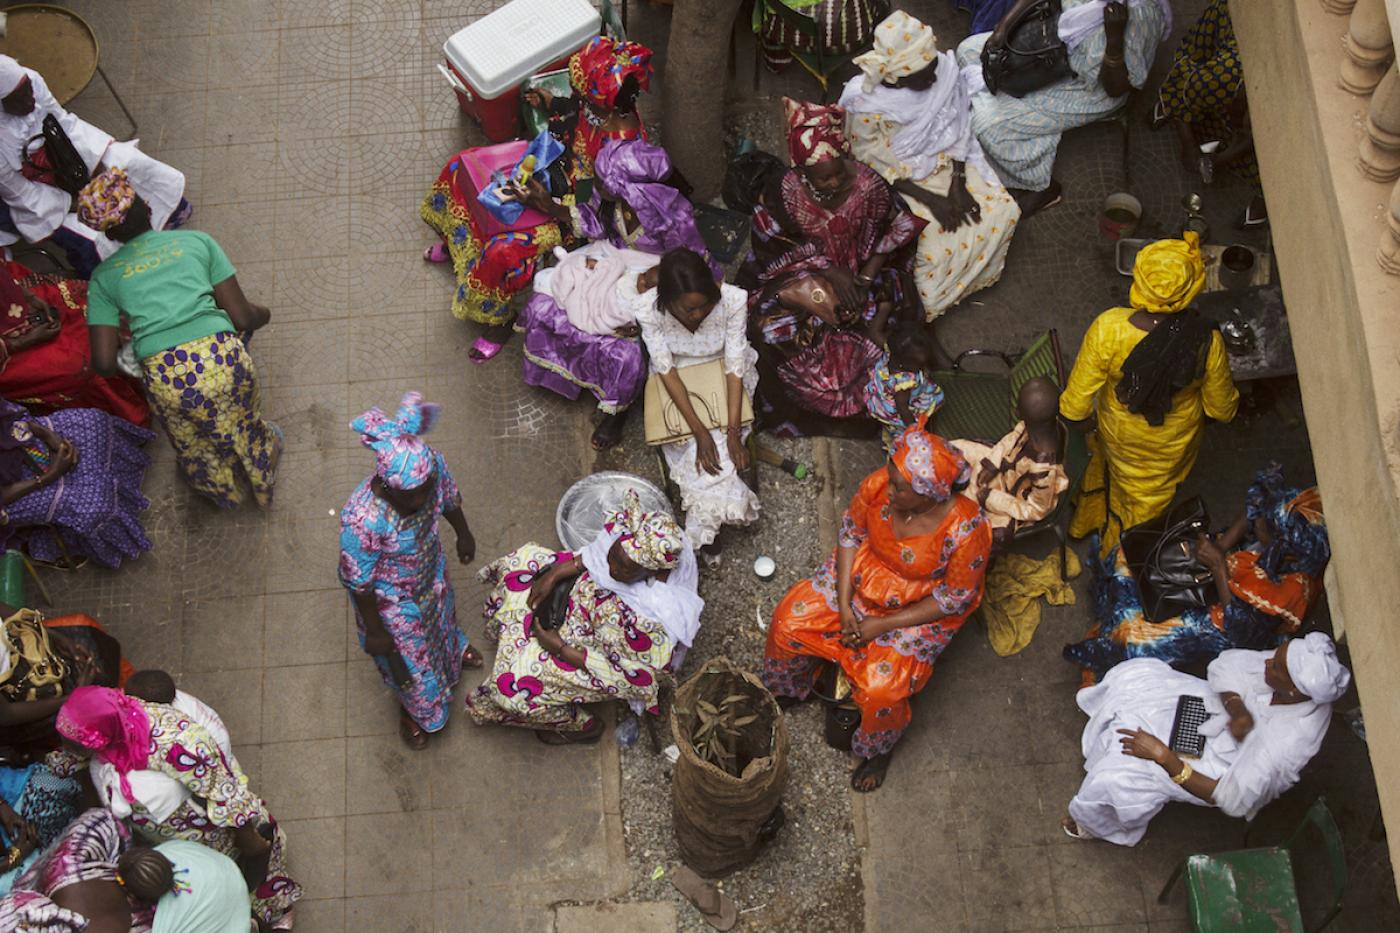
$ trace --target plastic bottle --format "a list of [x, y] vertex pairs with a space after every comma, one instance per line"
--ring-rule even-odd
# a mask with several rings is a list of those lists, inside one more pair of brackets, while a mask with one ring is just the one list
[[616, 741], [620, 747], [625, 749], [634, 746], [639, 736], [640, 726], [638, 718], [634, 715], [629, 713], [625, 719], [618, 723], [615, 732]]
[[519, 188], [525, 188], [535, 173], [536, 157], [532, 154], [527, 154], [522, 160], [516, 173], [514, 180], [515, 185]]

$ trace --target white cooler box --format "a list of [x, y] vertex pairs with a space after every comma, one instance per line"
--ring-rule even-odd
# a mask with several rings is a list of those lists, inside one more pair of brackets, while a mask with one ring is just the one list
[[601, 30], [600, 15], [587, 0], [514, 0], [452, 35], [444, 44], [445, 65], [438, 65], [458, 96], [461, 110], [474, 118], [492, 142], [502, 142], [516, 137], [520, 129], [519, 84], [538, 72], [566, 67], [568, 58]]

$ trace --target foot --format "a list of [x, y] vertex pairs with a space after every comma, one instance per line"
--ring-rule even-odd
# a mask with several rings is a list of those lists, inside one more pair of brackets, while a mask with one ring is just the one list
[[864, 760], [853, 770], [851, 777], [852, 788], [859, 793], [869, 793], [879, 788], [882, 784], [892, 759], [892, 751]]
[[448, 262], [450, 259], [450, 255], [444, 242], [438, 242], [425, 249], [423, 256], [425, 262], [437, 264]]
[[429, 733], [420, 726], [405, 712], [401, 712], [399, 727], [401, 737], [406, 745], [414, 751], [421, 751], [429, 745]]
[[601, 451], [609, 449], [620, 443], [626, 420], [626, 412], [604, 415], [592, 434], [591, 442], [592, 448], [596, 451]]
[[1067, 815], [1059, 822], [1064, 833], [1068, 836], [1075, 839], [1092, 839], [1093, 837], [1079, 827], [1074, 819]]
[[604, 727], [601, 719], [594, 717], [588, 727], [583, 730], [575, 731], [564, 731], [552, 729], [538, 729], [534, 731], [538, 740], [547, 745], [555, 746], [573, 744], [594, 744], [600, 739], [604, 731]]
[[1039, 212], [1057, 206], [1063, 199], [1063, 187], [1058, 181], [1052, 180], [1047, 188], [1042, 191], [1030, 191], [1019, 189], [1013, 192], [1013, 197], [1021, 208], [1023, 218], [1031, 216]]
[[509, 324], [488, 326], [467, 353], [473, 363], [483, 363], [491, 359], [498, 354], [511, 337], [514, 332]]
[[484, 663], [484, 658], [480, 652], [473, 646], [469, 645], [463, 653], [462, 658], [462, 664], [464, 668], [473, 669], [479, 669], [483, 667]]

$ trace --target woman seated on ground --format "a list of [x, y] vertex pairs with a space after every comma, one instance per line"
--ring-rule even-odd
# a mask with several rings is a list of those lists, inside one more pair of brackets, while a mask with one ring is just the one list
[[1223, 339], [1213, 324], [1190, 305], [1205, 285], [1205, 270], [1196, 233], [1188, 232], [1183, 240], [1162, 239], [1145, 247], [1136, 257], [1129, 307], [1111, 308], [1099, 315], [1087, 330], [1060, 402], [1060, 415], [1074, 423], [1095, 418], [1096, 435], [1068, 533], [1076, 538], [1099, 532], [1101, 557], [1108, 555], [1124, 530], [1162, 515], [1195, 463], [1206, 418], [1230, 422], [1236, 412], [1240, 395], [1233, 383]]
[[[595, 540], [579, 555], [528, 544], [482, 569], [479, 579], [494, 586], [485, 606], [486, 631], [499, 644], [491, 674], [466, 700], [466, 709], [478, 725], [492, 723], [532, 728], [545, 744], [593, 743], [604, 733], [603, 721], [584, 710], [584, 704], [626, 699], [635, 710], [656, 713], [661, 673], [677, 669], [699, 628], [703, 600], [697, 595], [698, 569], [690, 544], [674, 520], [664, 512], [644, 512], [635, 491], [629, 491], [620, 510], [608, 517]], [[538, 619], [557, 586], [573, 587], [562, 616], [546, 628]]]
[[[647, 368], [631, 305], [642, 290], [637, 288], [635, 274], [653, 266], [670, 248], [685, 247], [705, 255], [707, 250], [696, 226], [690, 201], [664, 181], [672, 175], [672, 164], [664, 149], [642, 140], [605, 142], [596, 158], [593, 196], [586, 205], [571, 206], [554, 199], [535, 181], [526, 202], [599, 244], [563, 258], [560, 268], [541, 270], [535, 276], [534, 294], [521, 313], [515, 328], [524, 333], [524, 381], [576, 400], [582, 388], [594, 393], [603, 416], [593, 435], [593, 449], [602, 450], [619, 442], [627, 413], [643, 388]], [[710, 262], [717, 277], [723, 274], [721, 266]]]
[[1103, 559], [1095, 557], [1092, 590], [1097, 621], [1085, 640], [1064, 647], [1064, 657], [1085, 669], [1085, 685], [1093, 683], [1115, 665], [1130, 658], [1153, 657], [1179, 668], [1209, 661], [1228, 648], [1269, 649], [1297, 631], [1322, 588], [1322, 576], [1331, 553], [1318, 490], [1286, 487], [1278, 464], [1258, 473], [1245, 498], [1246, 512], [1222, 536], [1199, 537], [1195, 555], [1212, 572], [1220, 602], [1207, 608], [1194, 608], [1156, 624], [1144, 618], [1141, 591], [1118, 548]]
[[850, 79], [839, 102], [847, 111], [846, 128], [854, 157], [879, 172], [902, 196], [909, 209], [926, 223], [915, 250], [913, 275], [926, 319], [930, 321], [972, 293], [992, 285], [999, 279], [1021, 210], [989, 165], [972, 131], [969, 96], [952, 51], [939, 52], [933, 29], [902, 11], [893, 12], [876, 30], [874, 49], [854, 59], [865, 74]]
[[852, 751], [862, 760], [850, 777], [854, 790], [867, 793], [881, 786], [895, 746], [911, 719], [910, 699], [927, 685], [937, 658], [981, 601], [993, 534], [978, 505], [961, 493], [971, 475], [966, 460], [941, 438], [925, 431], [921, 422], [903, 433], [889, 464], [866, 477], [851, 502], [841, 526], [837, 551], [812, 577], [793, 586], [775, 610], [765, 649], [763, 681], [785, 706], [808, 698], [824, 661], [838, 664], [854, 688], [852, 698], [861, 710], [861, 722], [852, 739]]
[[5, 518], [5, 531], [0, 536], [22, 544], [33, 558], [50, 562], [90, 558], [107, 567], [116, 569], [124, 558], [133, 559], [153, 547], [140, 524], [140, 515], [150, 504], [140, 491], [149, 460], [141, 448], [153, 436], [152, 432], [93, 408], [65, 409], [46, 416], [33, 416], [22, 406], [0, 399], [0, 506]]
[[[479, 229], [469, 210], [475, 196], [461, 159], [466, 149], [448, 161], [420, 207], [420, 215], [442, 238], [423, 254], [427, 262], [452, 263], [458, 282], [451, 310], [456, 319], [476, 321], [486, 327], [469, 352], [470, 360], [480, 364], [496, 356], [512, 334], [513, 298], [530, 286], [540, 260], [558, 245], [578, 246], [589, 234], [570, 223], [547, 222], [528, 230], [487, 235]], [[652, 51], [642, 45], [598, 36], [568, 60], [573, 97], [554, 100], [545, 89], [526, 92], [526, 100], [549, 112], [549, 131], [565, 145], [560, 171], [552, 172], [559, 197], [575, 199], [594, 177], [594, 161], [605, 141], [646, 138], [636, 106], [636, 97], [650, 85]]]
[[30, 760], [25, 756], [0, 750], [0, 853], [0, 894], [7, 893], [21, 873], [28, 869], [79, 813], [83, 795], [83, 785], [63, 767], [51, 767], [45, 760]]
[[[1151, 819], [1170, 801], [1217, 807], [1230, 816], [1250, 819], [1298, 781], [1302, 769], [1320, 749], [1330, 721], [1332, 704], [1346, 692], [1351, 676], [1338, 659], [1330, 636], [1316, 632], [1284, 643], [1273, 651], [1227, 650], [1211, 663], [1206, 680], [1176, 671], [1158, 659], [1136, 658], [1114, 668], [1100, 684], [1080, 690], [1076, 702], [1090, 718], [1082, 737], [1086, 776], [1061, 823], [1066, 833], [1076, 838], [1096, 838], [1124, 846], [1140, 842]], [[1188, 763], [1163, 741], [1171, 732], [1180, 696], [1202, 697], [1212, 717], [1199, 731], [1207, 739], [1203, 756]]]
[[[1182, 163], [1187, 173], [1199, 173], [1208, 184], [1217, 169], [1228, 168], [1259, 189], [1260, 179], [1251, 130], [1242, 63], [1226, 0], [1210, 0], [1200, 18], [1188, 29], [1172, 59], [1171, 66], [1160, 87], [1152, 118], [1154, 128], [1170, 121], [1177, 135]], [[1259, 226], [1267, 220], [1262, 193], [1252, 200], [1240, 227]], [[1213, 142], [1218, 144], [1217, 151], [1203, 155], [1200, 145]]]
[[[67, 751], [84, 759], [94, 756], [116, 768], [120, 792], [133, 813], [129, 820], [137, 833], [151, 843], [180, 838], [206, 845], [238, 861], [252, 896], [254, 914], [272, 929], [290, 929], [294, 904], [302, 895], [301, 887], [286, 874], [284, 833], [269, 813], [265, 803], [248, 789], [248, 778], [225, 758], [216, 741], [204, 728], [173, 707], [145, 702], [111, 689], [87, 686], [74, 691], [60, 710], [57, 726]], [[146, 770], [173, 780], [179, 787], [165, 783], [155, 794], [134, 789]]]
[[[761, 6], [756, 8], [753, 27], [763, 52], [765, 65], [771, 72], [780, 72], [793, 62], [793, 52], [815, 56], [819, 51], [823, 57], [831, 59], [849, 55], [867, 46], [877, 25], [889, 12], [890, 0], [771, 0], [764, 6], [771, 7], [780, 5], [788, 7], [785, 16]], [[814, 22], [815, 34], [795, 27], [788, 19], [795, 16], [806, 16]]]
[[[65, 251], [79, 278], [87, 279], [99, 261], [117, 250], [119, 245], [76, 215], [72, 194], [53, 183], [52, 159], [41, 146], [36, 156], [32, 140], [43, 133], [43, 119], [51, 114], [60, 124], [92, 176], [107, 168], [124, 168], [152, 211], [152, 224], [156, 229], [180, 227], [191, 215], [191, 207], [184, 198], [185, 178], [179, 171], [140, 152], [135, 141], [121, 142], [67, 110], [55, 100], [39, 72], [21, 66], [14, 58], [0, 54], [0, 202], [0, 247], [22, 239], [33, 244], [49, 238]], [[28, 148], [31, 165], [21, 157]]]
[[118, 861], [132, 843], [130, 830], [103, 808], [88, 809], [67, 826], [54, 844], [17, 879], [10, 893], [0, 899], [0, 929], [41, 931], [47, 933], [150, 933], [155, 911], [150, 905], [131, 900], [118, 877]]
[[66, 697], [79, 687], [91, 684], [114, 687], [124, 682], [133, 672], [130, 664], [121, 656], [120, 646], [93, 618], [83, 615], [69, 615], [46, 619], [37, 611], [16, 608], [0, 603], [0, 633], [0, 731], [5, 745], [30, 754], [40, 755], [58, 746], [54, 720]]
[[182, 840], [171, 840], [152, 847], [138, 844], [123, 852], [116, 864], [119, 881], [128, 895], [136, 902], [154, 907], [155, 914], [152, 933], [246, 933], [250, 928], [251, 908], [243, 877], [237, 864], [226, 855], [205, 846]]
[[1027, 216], [1061, 201], [1062, 186], [1051, 177], [1056, 152], [1062, 132], [1101, 120], [1125, 105], [1128, 92], [1145, 85], [1158, 45], [1170, 35], [1172, 18], [1168, 0], [1130, 0], [1126, 3], [1100, 0], [1064, 0], [1057, 31], [1067, 46], [1071, 75], [1018, 98], [1003, 92], [994, 94], [982, 80], [981, 59], [984, 47], [1006, 46], [1010, 27], [1033, 0], [1018, 0], [992, 32], [969, 37], [957, 47], [958, 65], [972, 68], [972, 129], [988, 160]]
[[40, 412], [73, 408], [95, 408], [144, 428], [150, 423], [150, 410], [138, 381], [122, 374], [108, 378], [94, 374], [91, 362], [90, 336], [85, 316], [88, 282], [49, 274], [37, 274], [18, 262], [0, 262], [0, 371], [0, 396]]
[[926, 222], [912, 215], [877, 172], [849, 158], [842, 108], [802, 103], [785, 98], [791, 171], [775, 176], [754, 212], [754, 248], [745, 274], [759, 285], [750, 293], [751, 330], [758, 349], [761, 376], [760, 417], [765, 428], [791, 436], [810, 434], [869, 435], [876, 429], [865, 412], [864, 387], [878, 357], [886, 320], [916, 302], [908, 281], [909, 251]]
[[868, 414], [881, 425], [881, 437], [887, 455], [893, 454], [896, 440], [910, 427], [921, 421], [928, 422], [945, 401], [944, 389], [933, 379], [934, 349], [930, 331], [915, 321], [901, 320], [890, 327], [886, 341], [888, 350], [877, 358], [864, 392]]
[[[717, 552], [716, 537], [724, 524], [747, 525], [758, 519], [759, 498], [739, 474], [751, 464], [745, 441], [752, 428], [742, 424], [743, 396], [752, 396], [757, 383], [756, 354], [746, 338], [747, 294], [740, 288], [718, 282], [701, 254], [680, 247], [663, 256], [656, 273], [656, 286], [637, 303], [636, 314], [652, 373], [657, 375], [691, 434], [662, 446], [672, 480], [679, 489], [686, 516], [686, 534], [695, 546]], [[725, 381], [725, 427], [711, 427], [696, 411], [679, 370], [721, 360]]]
[[151, 210], [119, 168], [95, 177], [79, 196], [79, 212], [86, 223], [124, 244], [93, 273], [88, 294], [92, 359], [95, 370], [107, 376], [116, 373], [121, 323], [128, 321], [133, 335], [130, 345], [153, 409], [170, 439], [182, 477], [194, 491], [220, 508], [235, 508], [246, 499], [245, 483], [259, 507], [269, 508], [283, 446], [282, 430], [262, 417], [256, 367], [245, 346], [252, 333], [271, 322], [271, 311], [245, 297], [231, 262], [217, 242], [203, 232], [153, 229]]

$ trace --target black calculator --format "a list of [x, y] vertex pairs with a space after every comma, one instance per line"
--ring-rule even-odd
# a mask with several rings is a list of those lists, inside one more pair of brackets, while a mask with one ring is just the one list
[[1210, 717], [1202, 697], [1187, 695], [1179, 697], [1170, 736], [1169, 747], [1178, 754], [1199, 759], [1204, 750], [1207, 739], [1197, 731]]

